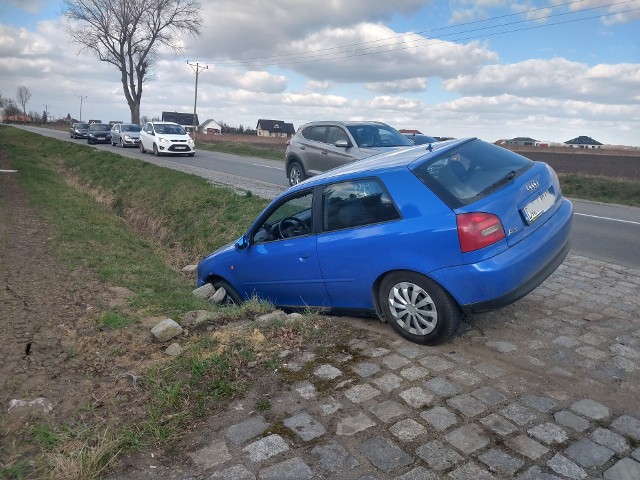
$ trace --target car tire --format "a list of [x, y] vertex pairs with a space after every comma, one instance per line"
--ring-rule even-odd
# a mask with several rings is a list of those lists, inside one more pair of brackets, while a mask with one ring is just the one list
[[153, 154], [157, 157], [161, 156], [160, 155], [159, 151], [156, 144], [154, 142], [153, 147]]
[[410, 271], [398, 271], [387, 275], [380, 284], [378, 295], [380, 307], [385, 318], [395, 331], [407, 340], [424, 345], [434, 345], [442, 343], [451, 337], [458, 329], [463, 317], [463, 313], [455, 300], [440, 285], [423, 275]]
[[142, 154], [146, 153], [146, 151], [142, 142], [141, 140], [139, 144], [139, 149]]
[[112, 138], [110, 142], [111, 144], [111, 146], [116, 146], [116, 144], [113, 140]]
[[224, 288], [226, 294], [224, 298], [220, 303], [222, 305], [240, 305], [243, 301], [239, 294], [236, 291], [229, 283], [223, 280], [218, 280], [213, 283], [214, 290], [218, 290], [220, 288]]
[[307, 178], [303, 167], [299, 161], [293, 161], [289, 166], [287, 173], [287, 177], [291, 186], [295, 185], [301, 182]]

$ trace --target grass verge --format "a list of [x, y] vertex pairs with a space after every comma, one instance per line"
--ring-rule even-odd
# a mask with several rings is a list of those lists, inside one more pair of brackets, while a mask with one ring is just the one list
[[[8, 127], [0, 127], [0, 149], [10, 158], [33, 207], [53, 231], [53, 253], [69, 271], [88, 271], [106, 285], [124, 287], [132, 293], [123, 307], [106, 306], [95, 314], [96, 324], [87, 341], [108, 339], [109, 331], [131, 331], [130, 336], [140, 335], [134, 328], [146, 317], [158, 315], [180, 318], [189, 310], [210, 310], [216, 315], [198, 331], [194, 326], [188, 337], [181, 338], [182, 355], [174, 359], [168, 357], [138, 367], [136, 374], [130, 373], [137, 410], [115, 405], [122, 410], [105, 429], [104, 408], [96, 402], [61, 424], [52, 419], [33, 421], [13, 443], [3, 439], [0, 454], [0, 478], [14, 479], [23, 478], [87, 479], [99, 476], [122, 453], [149, 445], [169, 442], [229, 397], [243, 393], [247, 387], [277, 368], [278, 354], [286, 344], [310, 334], [304, 326], [288, 325], [273, 326], [249, 323], [234, 335], [225, 334], [222, 325], [232, 320], [250, 320], [273, 309], [268, 305], [254, 300], [236, 308], [216, 307], [192, 296], [193, 280], [180, 273], [179, 266], [196, 261], [205, 254], [238, 237], [266, 203], [263, 199], [235, 194], [231, 189], [214, 187], [202, 179], [87, 147], [49, 139]], [[119, 357], [131, 347], [118, 344], [106, 356]], [[83, 356], [83, 351], [76, 351], [68, 359]], [[144, 336], [142, 342], [156, 350]], [[91, 348], [102, 346], [98, 340]]]

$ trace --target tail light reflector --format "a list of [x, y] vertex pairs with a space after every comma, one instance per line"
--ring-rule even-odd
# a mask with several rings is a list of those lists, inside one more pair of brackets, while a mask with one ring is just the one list
[[473, 213], [466, 213], [457, 215], [457, 230], [462, 252], [464, 253], [477, 250], [495, 243], [505, 238], [504, 229], [500, 220], [496, 215], [482, 212], [475, 212]]

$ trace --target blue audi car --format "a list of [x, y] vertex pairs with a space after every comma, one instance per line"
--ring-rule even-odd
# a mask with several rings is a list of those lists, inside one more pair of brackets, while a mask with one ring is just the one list
[[239, 303], [255, 295], [285, 309], [316, 308], [337, 313], [370, 313], [388, 322], [404, 338], [427, 346], [444, 342], [456, 332], [464, 315], [500, 308], [520, 299], [541, 284], [563, 261], [568, 252], [573, 212], [572, 203], [563, 197], [557, 176], [551, 167], [475, 138], [439, 142], [360, 160], [329, 171], [291, 187], [272, 202], [241, 238], [204, 258], [198, 265], [198, 286], [210, 283], [217, 289], [224, 288], [226, 302]]

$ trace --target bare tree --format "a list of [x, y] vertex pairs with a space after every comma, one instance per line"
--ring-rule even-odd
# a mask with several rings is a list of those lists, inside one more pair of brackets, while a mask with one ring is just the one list
[[87, 49], [94, 52], [100, 61], [106, 62], [116, 67], [121, 74], [120, 79], [131, 114], [131, 122], [140, 124], [140, 106], [144, 82], [150, 75], [158, 55], [158, 49], [163, 46], [177, 53], [181, 51], [180, 34], [199, 35], [202, 22], [200, 2], [193, 0], [65, 0], [65, 15], [70, 21], [65, 29], [75, 42], [82, 46], [81, 50]]
[[28, 88], [25, 86], [19, 86], [16, 93], [16, 98], [18, 102], [22, 107], [22, 111], [25, 116], [26, 114], [26, 106], [32, 95]]

